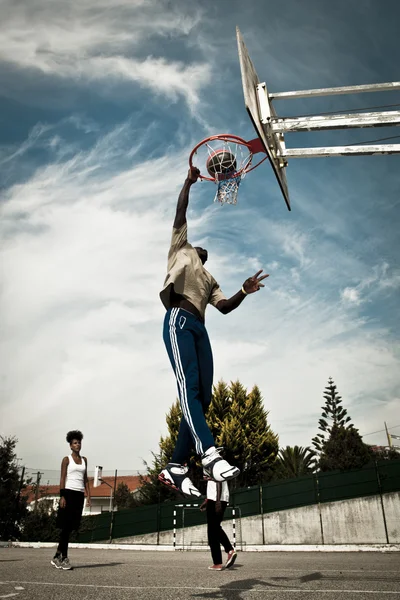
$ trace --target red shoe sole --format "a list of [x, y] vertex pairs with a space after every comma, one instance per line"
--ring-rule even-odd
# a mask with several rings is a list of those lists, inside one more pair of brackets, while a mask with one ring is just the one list
[[168, 487], [169, 487], [182, 494], [181, 490], [174, 485], [173, 483], [166, 479], [164, 475], [163, 474], [159, 474], [158, 476], [158, 480], [162, 483]]

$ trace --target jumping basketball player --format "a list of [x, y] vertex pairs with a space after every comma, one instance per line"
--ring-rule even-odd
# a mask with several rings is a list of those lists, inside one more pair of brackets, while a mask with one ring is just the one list
[[213, 357], [207, 332], [204, 323], [206, 304], [211, 304], [223, 314], [227, 314], [238, 307], [246, 296], [260, 290], [264, 286], [261, 282], [269, 275], [261, 275], [262, 270], [246, 280], [240, 291], [227, 300], [217, 282], [204, 267], [208, 257], [207, 250], [199, 247], [192, 247], [187, 240], [187, 226], [186, 215], [189, 199], [190, 188], [197, 181], [200, 171], [194, 167], [189, 169], [188, 176], [179, 195], [168, 257], [168, 271], [160, 297], [167, 311], [164, 322], [163, 338], [176, 377], [181, 409], [183, 414], [176, 445], [172, 458], [159, 475], [161, 482], [186, 495], [198, 497], [201, 495], [188, 476], [188, 468], [185, 464], [188, 459], [193, 444], [202, 461], [203, 468], [211, 479], [221, 482], [236, 478], [240, 472], [238, 468], [231, 465], [221, 457], [215, 446], [213, 437], [206, 422], [205, 414], [211, 401], [213, 377]]

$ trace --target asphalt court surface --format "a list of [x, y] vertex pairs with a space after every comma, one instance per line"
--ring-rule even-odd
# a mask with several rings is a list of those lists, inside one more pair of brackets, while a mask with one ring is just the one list
[[0, 599], [11, 598], [18, 600], [77, 600], [186, 600], [190, 599], [255, 600], [303, 600], [307, 598], [329, 600], [369, 600], [400, 599], [400, 553], [374, 553], [370, 552], [348, 553], [293, 552], [261, 553], [239, 553], [237, 561], [233, 568], [214, 573], [206, 568], [211, 564], [209, 552], [169, 552], [122, 550], [70, 549], [70, 559], [74, 569], [70, 571], [57, 570], [49, 564], [55, 550], [50, 549], [0, 548]]

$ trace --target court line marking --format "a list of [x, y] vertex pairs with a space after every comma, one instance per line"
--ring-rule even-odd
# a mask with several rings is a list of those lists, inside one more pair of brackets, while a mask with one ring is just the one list
[[[263, 573], [277, 572], [280, 573], [284, 572], [293, 573], [301, 573], [305, 575], [318, 571], [320, 573], [339, 573], [343, 574], [350, 573], [359, 573], [363, 575], [376, 573], [377, 574], [382, 575], [382, 570], [377, 569], [373, 570], [367, 568], [363, 569], [321, 569], [317, 567], [313, 569], [309, 568], [297, 569], [264, 568], [264, 565], [253, 565], [246, 564], [246, 569], [257, 572], [258, 568], [262, 568]], [[154, 561], [151, 563], [140, 563], [133, 561], [130, 563], [122, 563], [127, 566], [144, 567], [154, 568], [155, 564], [157, 568], [176, 569], [186, 570], [190, 566], [191, 570], [195, 566], [191, 564], [181, 566], [169, 563], [157, 563]], [[93, 564], [97, 564], [97, 562], [89, 563], [88, 561], [84, 563], [76, 563], [76, 570]], [[383, 574], [393, 574], [398, 575], [400, 570], [385, 570]], [[204, 565], [200, 564], [198, 568], [204, 569]], [[239, 555], [237, 561], [241, 560]], [[203, 562], [208, 563], [208, 559]], [[104, 567], [109, 566], [105, 564]], [[240, 564], [238, 561], [236, 564]]]
[[[214, 587], [184, 586], [127, 586], [105, 585], [66, 583], [51, 582], [7, 581], [0, 583], [18, 583], [28, 585], [35, 585], [84, 588], [101, 589], [130, 590], [177, 590], [175, 591], [186, 590], [215, 591], [221, 591], [222, 586]], [[333, 589], [301, 589], [289, 588], [257, 589], [252, 589], [241, 587], [229, 587], [229, 591], [235, 591], [251, 593], [261, 593], [268, 594], [272, 593], [276, 594], [281, 593], [305, 593], [320, 594], [324, 593], [339, 594], [371, 594], [400, 595], [400, 591], [365, 590]]]

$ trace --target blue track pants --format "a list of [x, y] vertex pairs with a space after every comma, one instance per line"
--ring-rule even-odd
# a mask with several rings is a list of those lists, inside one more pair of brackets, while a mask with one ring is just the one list
[[190, 312], [177, 308], [172, 308], [167, 311], [164, 322], [163, 336], [166, 347], [177, 381], [178, 393], [183, 417], [181, 421], [177, 442], [172, 458], [172, 462], [183, 464], [187, 461], [191, 450], [194, 446], [197, 454], [201, 455], [209, 448], [214, 445], [214, 440], [205, 419], [205, 414], [211, 402], [213, 377], [213, 358], [209, 338], [203, 322]]

